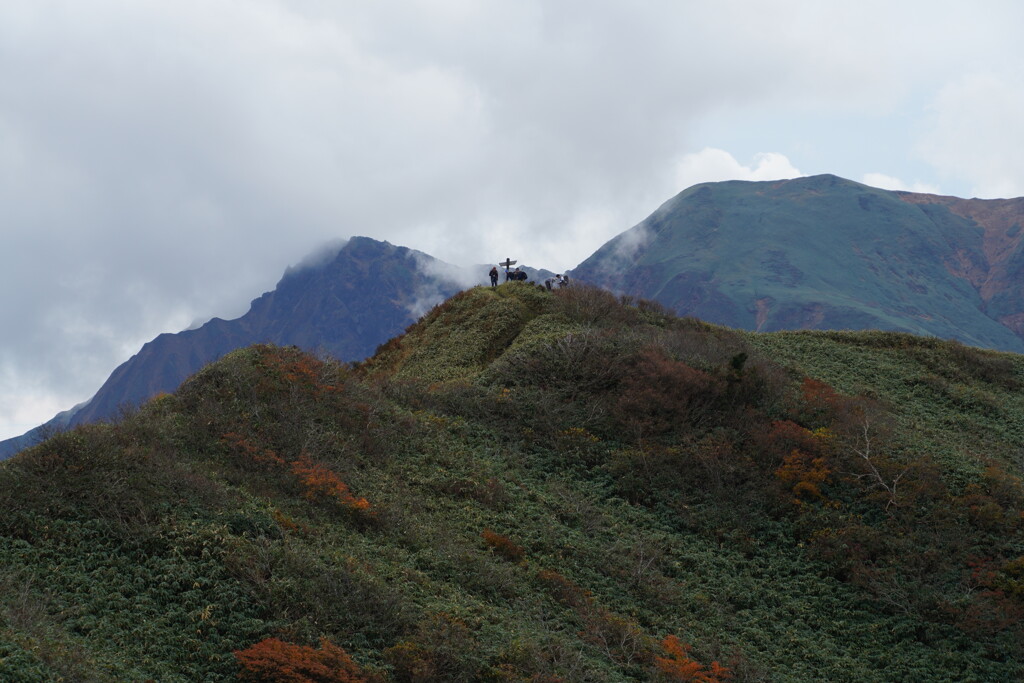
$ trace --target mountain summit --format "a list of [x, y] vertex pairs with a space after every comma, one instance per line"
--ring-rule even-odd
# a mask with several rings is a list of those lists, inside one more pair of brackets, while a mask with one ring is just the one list
[[653, 299], [681, 313], [729, 326], [762, 331], [790, 329], [880, 329], [957, 339], [971, 345], [1024, 352], [1024, 249], [1020, 228], [1024, 220], [1024, 199], [980, 200], [881, 190], [827, 174], [791, 180], [764, 182], [730, 181], [697, 185], [673, 197], [644, 221], [605, 244], [574, 271], [575, 277], [627, 294]]
[[257, 343], [271, 343], [326, 354], [344, 361], [356, 361], [370, 356], [378, 345], [397, 334], [432, 307], [467, 286], [484, 281], [486, 270], [478, 274], [443, 262], [421, 252], [364, 237], [353, 237], [340, 247], [287, 270], [275, 289], [254, 300], [245, 316], [232, 320], [215, 318], [196, 329], [159, 335], [114, 371], [91, 400], [72, 411], [67, 411], [24, 436], [0, 442], [0, 460], [32, 444], [44, 432], [115, 417], [122, 406], [135, 406], [157, 394], [174, 391], [188, 376], [233, 350]]

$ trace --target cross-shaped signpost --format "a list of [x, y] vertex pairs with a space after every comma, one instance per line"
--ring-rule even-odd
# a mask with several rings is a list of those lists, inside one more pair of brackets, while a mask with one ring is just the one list
[[498, 266], [499, 265], [504, 266], [506, 275], [506, 282], [509, 278], [509, 270], [510, 266], [514, 265], [518, 262], [507, 257], [504, 262], [499, 262]]

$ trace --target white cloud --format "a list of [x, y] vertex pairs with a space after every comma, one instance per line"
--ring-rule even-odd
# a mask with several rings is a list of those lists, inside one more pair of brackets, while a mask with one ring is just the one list
[[940, 190], [936, 185], [920, 182], [916, 182], [909, 184], [895, 177], [880, 173], [873, 172], [867, 173], [862, 177], [861, 182], [867, 185], [883, 189], [899, 191], [905, 191], [928, 194], [940, 194]]
[[4, 425], [8, 432], [2, 438], [18, 436], [30, 430], [53, 417], [59, 412], [69, 409], [78, 401], [84, 400], [82, 396], [56, 391], [49, 384], [36, 382], [32, 377], [21, 374], [10, 364], [5, 363], [0, 368], [0, 415], [3, 415]]
[[677, 162], [675, 172], [675, 184], [680, 191], [699, 183], [732, 180], [761, 181], [796, 178], [804, 175], [799, 169], [795, 168], [786, 156], [780, 153], [758, 153], [749, 165], [745, 165], [735, 159], [730, 153], [720, 149], [706, 148], [698, 152], [685, 155]]
[[1024, 72], [1016, 73], [984, 72], [966, 75], [951, 82], [941, 89], [931, 105], [931, 119], [920, 143], [921, 152], [927, 159], [949, 177], [970, 182], [973, 195], [984, 198], [1015, 197], [1024, 195], [1024, 125]]
[[419, 318], [446, 299], [441, 289], [465, 289], [486, 283], [488, 278], [486, 270], [453, 265], [420, 252], [414, 252], [413, 257], [416, 263], [416, 267], [430, 278], [420, 283], [412, 295], [412, 300], [405, 306], [413, 318]]

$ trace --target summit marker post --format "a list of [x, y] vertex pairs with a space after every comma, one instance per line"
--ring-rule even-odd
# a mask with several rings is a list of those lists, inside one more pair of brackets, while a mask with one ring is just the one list
[[515, 260], [511, 260], [508, 256], [504, 262], [499, 262], [497, 265], [504, 266], [506, 277], [506, 281], [510, 280], [509, 279], [509, 270], [510, 266], [514, 265], [518, 262]]

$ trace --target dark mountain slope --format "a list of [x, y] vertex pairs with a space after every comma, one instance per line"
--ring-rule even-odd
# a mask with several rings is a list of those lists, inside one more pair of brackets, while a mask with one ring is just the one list
[[120, 403], [136, 404], [159, 393], [173, 391], [189, 375], [232, 350], [257, 343], [297, 346], [311, 352], [322, 352], [343, 361], [360, 360], [372, 354], [381, 342], [399, 333], [424, 312], [463, 287], [452, 279], [445, 279], [427, 271], [431, 266], [443, 268], [456, 277], [465, 278], [467, 273], [414, 250], [362, 237], [354, 237], [331, 259], [320, 265], [290, 269], [274, 289], [252, 302], [249, 312], [231, 322], [216, 318], [197, 329], [158, 336], [112, 374], [93, 400], [75, 416], [74, 425], [114, 416]]
[[[399, 333], [432, 306], [463, 288], [474, 277], [467, 270], [451, 266], [420, 252], [363, 237], [353, 237], [330, 258], [311, 265], [289, 269], [274, 290], [253, 301], [247, 314], [230, 322], [216, 317], [197, 329], [161, 335], [144, 345], [138, 353], [116, 369], [88, 404], [17, 439], [0, 442], [0, 458], [7, 457], [34, 442], [41, 432], [115, 417], [122, 406], [135, 406], [154, 395], [175, 390], [186, 377], [232, 350], [256, 343], [294, 345], [309, 351], [326, 353], [343, 361], [360, 360], [372, 354], [376, 346]], [[480, 269], [479, 282], [486, 280], [486, 269]]]
[[1013, 279], [1024, 260], [1018, 229], [1024, 214], [1024, 201], [963, 200], [885, 191], [827, 175], [785, 181], [712, 183], [695, 186], [674, 197], [643, 222], [607, 243], [573, 272], [576, 277], [631, 295], [654, 299], [680, 313], [735, 327], [765, 331], [787, 329], [883, 329], [958, 339], [972, 345], [1024, 352], [1024, 343], [1014, 327], [1024, 308], [1020, 279]]
[[549, 293], [511, 284], [467, 290], [447, 301], [355, 369], [292, 349], [260, 345], [233, 352], [116, 424], [79, 426], [0, 465], [0, 665], [9, 680], [234, 680], [281, 680], [285, 670], [320, 670], [317, 680], [472, 681], [1020, 680], [1024, 639], [1024, 499], [1019, 454], [1024, 445], [1024, 357], [890, 332], [746, 334], [666, 314], [654, 304], [623, 305], [607, 292], [580, 287]]

